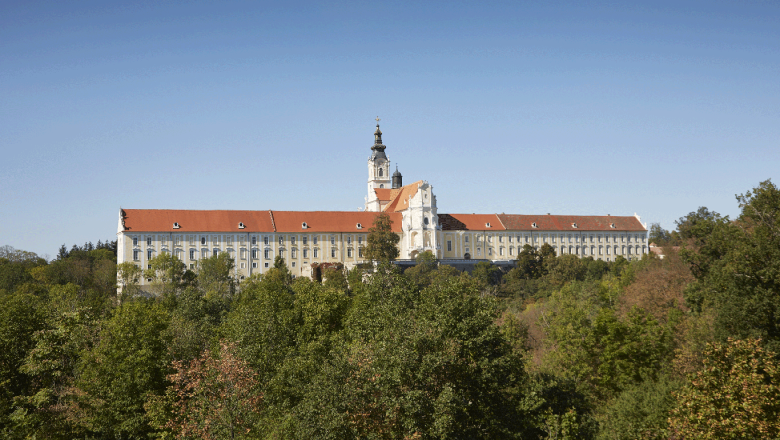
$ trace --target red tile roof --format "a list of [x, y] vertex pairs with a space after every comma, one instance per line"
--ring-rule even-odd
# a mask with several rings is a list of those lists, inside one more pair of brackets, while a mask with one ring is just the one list
[[[501, 231], [506, 230], [496, 214], [438, 214], [439, 222], [443, 230], [458, 230]], [[489, 223], [490, 227], [485, 226]]]
[[[507, 230], [530, 230], [537, 229], [541, 230], [568, 231], [575, 231], [579, 230], [592, 231], [638, 231], [645, 232], [646, 228], [641, 223], [635, 216], [579, 216], [557, 215], [529, 215], [499, 214], [497, 215]], [[533, 223], [536, 223], [536, 228], [531, 227]], [[571, 225], [576, 223], [577, 229]], [[614, 229], [609, 225], [615, 224]]]
[[[319, 232], [348, 232], [369, 231], [378, 212], [339, 211], [256, 211], [202, 210], [165, 210], [143, 209], [124, 209], [125, 217], [125, 230], [137, 232], [159, 232], [163, 231], [180, 232], [300, 232], [304, 231]], [[401, 232], [402, 214], [390, 213], [393, 231], [397, 233]], [[243, 230], [238, 227], [240, 222], [246, 226]], [[302, 228], [302, 222], [307, 222], [307, 229]], [[178, 223], [180, 227], [176, 230], [173, 223]], [[363, 229], [356, 229], [359, 222]]]
[[[125, 215], [125, 229], [130, 231], [147, 232], [169, 231], [182, 232], [273, 232], [273, 227], [269, 211], [202, 210], [138, 209], [124, 209]], [[172, 227], [176, 221], [180, 226], [179, 230]], [[244, 229], [239, 229], [239, 221], [245, 225]]]
[[[381, 213], [375, 212], [345, 211], [273, 211], [273, 215], [277, 232], [367, 232], [372, 225], [375, 217]], [[402, 215], [398, 213], [389, 213], [392, 223], [393, 232], [401, 233]], [[307, 225], [307, 229], [301, 229], [304, 221]], [[362, 225], [362, 229], [357, 228], [358, 223]]]
[[417, 193], [419, 186], [424, 182], [421, 180], [394, 190], [392, 190], [391, 197], [393, 197], [392, 201], [384, 207], [383, 211], [390, 213], [391, 212], [400, 212], [406, 210], [408, 207], [408, 201], [409, 197], [413, 197]]
[[394, 197], [394, 192], [397, 193], [398, 191], [393, 189], [387, 188], [375, 188], [374, 190], [376, 194], [378, 199], [382, 202], [387, 202], [391, 201]]

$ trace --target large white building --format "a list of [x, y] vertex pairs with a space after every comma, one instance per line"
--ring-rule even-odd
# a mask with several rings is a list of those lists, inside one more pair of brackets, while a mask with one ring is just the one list
[[298, 276], [310, 276], [312, 263], [342, 263], [348, 268], [365, 261], [362, 255], [369, 228], [378, 212], [387, 213], [393, 222], [393, 229], [400, 236], [399, 249], [401, 259], [414, 259], [420, 252], [431, 251], [440, 260], [490, 260], [497, 262], [513, 260], [525, 244], [538, 248], [547, 242], [560, 254], [571, 254], [613, 262], [618, 255], [632, 260], [648, 252], [646, 224], [642, 224], [639, 216], [594, 216], [487, 214], [439, 214], [432, 185], [422, 180], [403, 186], [401, 174], [397, 170], [392, 174], [378, 124], [368, 163], [368, 190], [364, 211], [294, 211], [172, 210], [120, 209], [118, 229], [118, 262], [131, 261], [146, 269], [151, 258], [163, 252], [173, 253], [190, 268], [195, 268], [199, 259], [227, 251], [234, 260], [240, 278], [270, 269], [277, 254], [282, 256], [292, 273]]

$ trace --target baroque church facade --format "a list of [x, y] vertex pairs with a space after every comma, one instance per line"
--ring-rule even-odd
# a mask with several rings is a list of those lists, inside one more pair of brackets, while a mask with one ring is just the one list
[[364, 211], [184, 210], [120, 209], [117, 236], [119, 264], [130, 260], [145, 270], [152, 258], [161, 253], [173, 253], [190, 269], [195, 269], [199, 259], [227, 252], [234, 260], [238, 277], [242, 279], [256, 273], [263, 273], [272, 267], [275, 256], [282, 256], [291, 272], [297, 276], [311, 276], [313, 263], [342, 263], [347, 269], [366, 261], [363, 254], [372, 220], [381, 212], [390, 216], [394, 233], [399, 235], [400, 260], [413, 260], [420, 252], [431, 251], [441, 263], [461, 263], [480, 260], [509, 264], [526, 244], [539, 249], [544, 243], [552, 246], [558, 255], [567, 254], [609, 261], [621, 256], [630, 260], [648, 253], [647, 229], [638, 216], [600, 216], [501, 214], [439, 214], [432, 185], [422, 180], [403, 186], [401, 173], [397, 169], [391, 174], [391, 163], [385, 152], [381, 131], [377, 123], [368, 163], [367, 193]]

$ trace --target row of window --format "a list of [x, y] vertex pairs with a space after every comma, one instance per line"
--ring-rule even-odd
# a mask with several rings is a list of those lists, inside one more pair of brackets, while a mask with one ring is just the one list
[[[219, 249], [213, 249], [210, 253], [209, 249], [202, 249], [200, 252], [201, 258], [207, 258], [211, 252], [211, 256], [216, 256], [222, 251]], [[194, 260], [198, 259], [197, 249], [189, 249], [189, 259]], [[290, 250], [290, 259], [298, 259], [298, 249], [294, 248]], [[272, 249], [264, 249], [264, 259], [270, 260], [272, 257]], [[133, 260], [140, 261], [141, 250], [133, 250]], [[311, 251], [313, 259], [319, 258], [319, 249], [314, 247]], [[310, 249], [304, 248], [302, 251], [302, 258], [309, 259]], [[338, 249], [334, 247], [330, 249], [331, 258], [337, 258]], [[347, 258], [353, 258], [355, 250], [351, 247], [347, 249]], [[251, 252], [251, 259], [258, 259], [258, 250], [254, 248]], [[246, 259], [246, 249], [240, 249], [239, 259]], [[363, 258], [363, 248], [359, 246], [357, 254], [359, 258]], [[153, 259], [153, 250], [149, 249], [147, 252], [147, 259]], [[285, 258], [285, 249], [278, 249], [278, 255]], [[176, 256], [180, 258], [181, 250], [175, 250]], [[233, 258], [233, 251], [228, 252]]]
[[[209, 241], [207, 234], [200, 237], [200, 244], [205, 245], [208, 243], [215, 245], [219, 245], [220, 241], [220, 235], [212, 235]], [[309, 235], [300, 236], [300, 241], [302, 245], [309, 245]], [[174, 245], [180, 246], [183, 240], [182, 236], [178, 235], [174, 237]], [[298, 237], [294, 235], [288, 237], [290, 245], [296, 245], [298, 241]], [[233, 241], [233, 236], [227, 235], [224, 240], [225, 244], [232, 245]], [[196, 235], [189, 236], [189, 246], [195, 246]], [[319, 236], [315, 235], [310, 238], [313, 245], [318, 245], [319, 241]], [[146, 243], [148, 247], [153, 245], [153, 236], [146, 236]], [[167, 235], [161, 235], [159, 240], [162, 245], [167, 245]], [[133, 246], [138, 246], [140, 237], [132, 236]], [[281, 246], [285, 241], [285, 235], [279, 235], [277, 240]], [[258, 236], [252, 236], [250, 241], [252, 245], [257, 245], [258, 241]], [[263, 236], [263, 245], [269, 245], [270, 240], [270, 236]], [[336, 245], [336, 236], [332, 234], [329, 238], [332, 245]], [[240, 244], [246, 244], [246, 236], [240, 235], [239, 240]], [[356, 240], [359, 245], [364, 243], [364, 236], [360, 235]], [[347, 244], [353, 244], [353, 236], [347, 236], [346, 239]]]
[[[578, 234], [539, 234], [529, 235], [531, 234], [519, 235], [506, 235], [508, 242], [511, 244], [516, 237], [517, 243], [539, 243], [540, 241], [544, 243], [556, 243], [557, 239], [561, 243], [565, 243], [568, 238], [568, 243], [577, 243], [590, 241], [590, 243], [600, 243], [603, 241], [609, 243], [611, 237], [613, 242], [632, 242], [632, 238], [635, 242], [642, 243], [646, 242], [646, 237], [642, 234], [636, 234], [620, 235], [616, 234], [610, 235], [592, 234], [585, 236]], [[493, 235], [484, 235], [487, 242], [492, 242]], [[497, 235], [499, 243], [504, 241], [504, 235]], [[481, 242], [484, 236], [477, 234], [476, 239]], [[469, 243], [469, 235], [464, 235], [464, 242]]]
[[[614, 255], [632, 255], [632, 253], [638, 255], [647, 253], [646, 246], [634, 246], [636, 247], [628, 246], [592, 246], [588, 247], [572, 246], [561, 246], [557, 251], [561, 254], [566, 254], [599, 255], [604, 255], [605, 250], [607, 255], [611, 255], [611, 251], [614, 250]], [[504, 256], [505, 248], [501, 246], [498, 250], [500, 256]], [[514, 247], [508, 247], [509, 256], [514, 256]], [[487, 256], [493, 256], [493, 248], [487, 248]], [[451, 241], [447, 241], [447, 251], [452, 251]], [[481, 256], [482, 252], [482, 248], [477, 247], [477, 255]], [[470, 248], [465, 246], [465, 253], [470, 255]], [[534, 248], [538, 251], [541, 247], [537, 246]], [[518, 253], [523, 249], [518, 247]]]

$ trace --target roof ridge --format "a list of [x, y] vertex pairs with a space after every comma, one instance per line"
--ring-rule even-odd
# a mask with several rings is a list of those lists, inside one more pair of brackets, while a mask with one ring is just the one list
[[267, 211], [269, 212], [270, 217], [274, 233], [275, 232], [277, 232], [276, 226], [274, 221], [273, 212], [272, 210]]
[[504, 230], [508, 230], [508, 229], [501, 219], [499, 215], [496, 212], [495, 216], [498, 220], [500, 224]]

